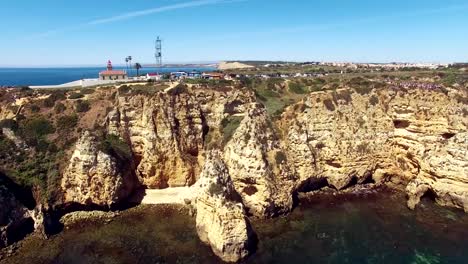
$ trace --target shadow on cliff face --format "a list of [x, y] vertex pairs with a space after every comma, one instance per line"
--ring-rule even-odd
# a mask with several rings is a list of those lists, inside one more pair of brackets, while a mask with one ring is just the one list
[[329, 185], [328, 180], [325, 178], [316, 178], [312, 177], [302, 182], [297, 189], [297, 192], [301, 193], [305, 193], [314, 191], [319, 190], [325, 187], [331, 187], [333, 186]]
[[7, 176], [4, 172], [0, 171], [0, 186], [5, 186], [15, 197], [18, 201], [30, 210], [34, 209], [36, 206], [36, 202], [34, 198], [32, 190], [29, 188], [21, 186], [17, 184]]
[[431, 189], [428, 189], [423, 195], [421, 198], [421, 200], [427, 200], [432, 202], [436, 202], [436, 201], [438, 197], [436, 193]]
[[360, 181], [357, 176], [353, 176], [350, 181], [345, 187], [340, 190], [336, 189], [334, 186], [329, 184], [327, 178], [317, 178], [313, 177], [306, 180], [301, 183], [296, 190], [293, 195], [293, 207], [299, 206], [299, 193], [307, 193], [320, 190], [326, 187], [338, 191], [342, 191], [353, 187], [359, 185], [372, 185], [376, 183], [373, 178], [371, 173], [364, 178], [364, 179]]
[[328, 182], [326, 178], [319, 178], [311, 177], [313, 178], [309, 178], [301, 183], [293, 194], [293, 208], [297, 207], [299, 204], [299, 193], [306, 193], [319, 190], [323, 188], [328, 187], [333, 188]]
[[248, 244], [246, 248], [248, 250], [249, 254], [246, 258], [247, 259], [252, 256], [256, 253], [258, 249], [259, 239], [251, 224], [249, 220], [246, 221], [247, 225], [247, 230], [248, 238]]
[[[28, 235], [34, 231], [34, 220], [26, 214], [23, 216], [18, 213], [20, 212], [24, 213], [21, 208], [25, 208], [29, 210], [33, 209], [36, 205], [32, 192], [29, 188], [23, 187], [15, 183], [2, 172], [0, 172], [0, 200], [5, 202], [7, 204], [0, 204], [0, 226], [2, 227], [0, 231], [0, 248], [22, 240]], [[20, 210], [22, 211], [15, 211]]]
[[141, 204], [141, 202], [146, 194], [144, 186], [138, 186], [127, 198], [121, 202], [107, 206], [102, 206], [94, 204], [90, 204], [70, 203], [58, 205], [52, 210], [47, 210], [43, 212], [44, 216], [44, 232], [46, 236], [55, 235], [63, 231], [64, 226], [59, 220], [65, 215], [74, 212], [85, 211], [101, 211], [105, 212], [116, 211], [123, 211], [137, 206]]

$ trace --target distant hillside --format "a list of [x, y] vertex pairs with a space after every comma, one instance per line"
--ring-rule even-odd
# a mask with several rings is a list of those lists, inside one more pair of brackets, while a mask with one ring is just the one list
[[251, 68], [255, 67], [253, 66], [237, 62], [222, 62], [218, 65], [218, 69], [221, 70], [238, 69]]

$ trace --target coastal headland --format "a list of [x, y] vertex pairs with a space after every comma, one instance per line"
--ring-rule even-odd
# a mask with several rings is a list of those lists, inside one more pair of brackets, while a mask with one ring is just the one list
[[[190, 225], [200, 239], [223, 262], [236, 262], [249, 259], [263, 241], [256, 231], [258, 221], [276, 221], [280, 216], [294, 215], [306, 195], [332, 197], [322, 191], [331, 190], [332, 195], [344, 195], [351, 190], [361, 190], [366, 195], [366, 190], [392, 190], [384, 193], [398, 193], [398, 201], [405, 210], [420, 210], [420, 203], [429, 200], [438, 205], [468, 213], [468, 80], [466, 70], [452, 65], [447, 67], [394, 69], [344, 65], [290, 64], [267, 64], [261, 63], [220, 72], [175, 74], [169, 78], [135, 83], [105, 84], [90, 88], [45, 89], [9, 88], [0, 90], [0, 199], [5, 206], [1, 207], [0, 246], [8, 251], [31, 233], [46, 237], [60, 235], [64, 228], [63, 219], [80, 219], [79, 211], [109, 211], [112, 219], [120, 219], [118, 214], [129, 208], [165, 204], [178, 204], [181, 210], [194, 218], [173, 218]], [[108, 219], [104, 213], [88, 213], [91, 218]]]

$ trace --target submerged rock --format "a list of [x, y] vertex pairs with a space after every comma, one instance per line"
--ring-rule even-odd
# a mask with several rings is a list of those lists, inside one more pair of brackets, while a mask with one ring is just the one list
[[239, 198], [235, 190], [226, 167], [222, 161], [216, 157], [210, 156], [206, 162], [202, 172], [201, 178], [197, 184], [198, 192], [196, 199], [196, 208], [197, 212], [196, 221], [197, 232], [201, 240], [210, 245], [214, 253], [224, 261], [229, 262], [236, 262], [243, 259], [249, 255], [254, 245], [253, 233], [248, 219], [245, 215], [244, 207]]

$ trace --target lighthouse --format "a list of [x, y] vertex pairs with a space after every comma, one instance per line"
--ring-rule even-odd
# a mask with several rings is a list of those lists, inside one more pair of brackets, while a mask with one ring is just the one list
[[107, 71], [112, 71], [113, 69], [113, 68], [111, 60], [108, 60], [107, 67]]
[[127, 79], [127, 74], [125, 71], [117, 70], [113, 70], [112, 62], [109, 60], [108, 59], [107, 66], [107, 70], [103, 71], [102, 70], [99, 74], [100, 80], [123, 80]]

